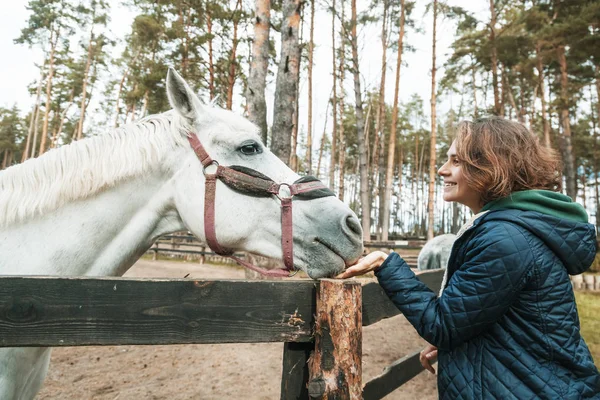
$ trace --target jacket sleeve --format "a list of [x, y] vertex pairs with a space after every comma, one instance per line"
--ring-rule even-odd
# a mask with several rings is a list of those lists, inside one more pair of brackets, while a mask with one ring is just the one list
[[522, 231], [513, 224], [500, 222], [482, 224], [473, 235], [463, 246], [467, 246], [463, 265], [453, 266], [456, 270], [449, 280], [448, 285], [439, 298], [418, 279], [405, 262], [398, 254], [392, 253], [375, 272], [380, 284], [390, 298], [424, 339], [441, 349], [450, 350], [481, 333], [503, 316], [518, 296], [532, 273], [535, 260], [527, 238]]

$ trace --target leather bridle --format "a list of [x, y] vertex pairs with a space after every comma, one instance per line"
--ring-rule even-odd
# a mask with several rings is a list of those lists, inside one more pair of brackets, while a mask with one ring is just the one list
[[[230, 257], [240, 264], [263, 275], [272, 276], [289, 276], [294, 271], [293, 262], [293, 237], [292, 198], [307, 200], [336, 195], [331, 190], [315, 177], [309, 176], [302, 177], [292, 184], [274, 182], [273, 180], [257, 171], [246, 167], [238, 166], [224, 167], [210, 157], [195, 133], [188, 132], [188, 139], [193, 149], [203, 166], [203, 171], [205, 178], [204, 229], [208, 246], [217, 254]], [[223, 247], [217, 242], [215, 223], [215, 209], [216, 183], [217, 179], [231, 188], [246, 195], [261, 197], [275, 197], [279, 199], [281, 204], [282, 246], [285, 269], [266, 269], [258, 267], [233, 255], [234, 251]], [[209, 168], [214, 169], [214, 172], [208, 172]]]

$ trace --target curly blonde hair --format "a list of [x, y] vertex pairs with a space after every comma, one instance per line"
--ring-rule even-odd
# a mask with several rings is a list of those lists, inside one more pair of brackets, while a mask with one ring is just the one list
[[537, 189], [556, 191], [562, 191], [562, 164], [556, 152], [540, 144], [539, 138], [522, 124], [498, 117], [476, 119], [474, 122], [464, 121], [458, 125], [455, 140], [457, 156], [462, 163], [464, 175], [468, 185], [480, 194], [483, 204], [507, 196], [513, 192], [526, 190]]

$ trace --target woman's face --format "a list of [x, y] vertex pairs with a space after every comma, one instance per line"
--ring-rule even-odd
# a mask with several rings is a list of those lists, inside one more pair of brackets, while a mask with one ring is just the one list
[[479, 212], [482, 207], [481, 200], [481, 195], [467, 184], [462, 167], [462, 162], [457, 157], [455, 143], [453, 142], [447, 154], [449, 158], [444, 165], [438, 170], [438, 174], [444, 178], [443, 199], [449, 202], [454, 201], [469, 207], [473, 213]]

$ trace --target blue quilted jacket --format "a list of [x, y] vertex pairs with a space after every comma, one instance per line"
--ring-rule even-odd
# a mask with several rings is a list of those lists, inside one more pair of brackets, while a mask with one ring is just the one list
[[380, 284], [391, 299], [425, 340], [438, 347], [438, 390], [440, 399], [567, 399], [600, 398], [600, 376], [587, 347], [580, 334], [580, 325], [569, 275], [580, 274], [590, 266], [596, 253], [596, 237], [593, 225], [531, 211], [513, 210], [490, 211], [478, 218], [455, 242], [448, 264], [446, 288], [440, 297], [419, 281], [401, 257], [393, 252], [375, 272]]

